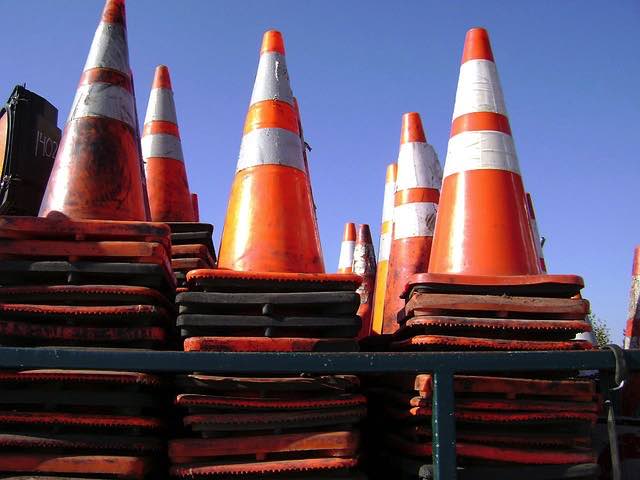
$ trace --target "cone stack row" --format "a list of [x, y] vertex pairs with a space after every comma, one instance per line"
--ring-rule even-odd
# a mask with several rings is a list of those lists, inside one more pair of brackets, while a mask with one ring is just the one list
[[[5, 346], [36, 347], [73, 347], [107, 349], [163, 349], [169, 347], [172, 339], [175, 282], [172, 270], [170, 231], [165, 224], [148, 222], [135, 110], [135, 99], [128, 61], [124, 1], [110, 0], [106, 3], [80, 82], [41, 209], [41, 217], [0, 217], [0, 343]], [[0, 371], [0, 473], [25, 478], [156, 478], [166, 468], [165, 459], [168, 395], [162, 379], [142, 373], [77, 370]]]
[[[427, 149], [417, 114], [404, 115], [397, 175], [392, 239], [382, 326], [391, 351], [512, 351], [581, 350], [593, 348], [590, 342], [573, 338], [591, 328], [586, 320], [590, 304], [579, 296], [584, 281], [573, 275], [547, 275], [530, 197], [525, 193], [495, 63], [486, 30], [472, 28], [466, 37], [446, 162], [443, 175], [433, 152]], [[475, 469], [498, 464], [491, 478], [513, 478], [524, 464], [542, 478], [559, 478], [576, 467], [587, 479], [597, 470], [595, 454], [591, 445], [591, 432], [597, 418], [598, 403], [593, 382], [573, 378], [572, 372], [545, 373], [543, 364], [539, 371], [526, 378], [516, 372], [502, 376], [456, 376], [454, 381], [458, 464], [473, 477]], [[369, 385], [373, 427], [381, 445], [378, 458], [390, 459], [384, 466], [397, 476], [409, 465], [430, 468], [432, 449], [432, 378], [428, 375], [392, 376], [372, 380]]]

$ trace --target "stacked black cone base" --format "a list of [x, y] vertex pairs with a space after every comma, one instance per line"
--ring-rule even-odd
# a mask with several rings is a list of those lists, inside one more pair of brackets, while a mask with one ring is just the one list
[[168, 224], [171, 230], [171, 241], [172, 245], [171, 256], [171, 264], [176, 277], [178, 287], [183, 289], [186, 285], [186, 275], [188, 271], [198, 269], [209, 269], [214, 268], [217, 262], [215, 248], [212, 241], [213, 225], [204, 223], [188, 222], [172, 222]]

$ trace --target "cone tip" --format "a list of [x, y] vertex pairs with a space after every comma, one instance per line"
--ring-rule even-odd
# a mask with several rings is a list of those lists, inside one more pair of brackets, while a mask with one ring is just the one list
[[394, 183], [396, 182], [397, 174], [397, 165], [396, 163], [392, 163], [387, 166], [386, 175], [386, 183]]
[[126, 24], [125, 4], [125, 0], [106, 0], [106, 2], [102, 14], [102, 21], [108, 23], [116, 23], [124, 25]]
[[355, 241], [356, 239], [356, 231], [355, 224], [353, 223], [346, 223], [344, 228], [343, 241]]
[[632, 276], [639, 276], [640, 274], [640, 245], [635, 247], [634, 251], [634, 255], [632, 271]]
[[461, 63], [471, 60], [477, 60], [481, 59], [494, 61], [493, 55], [487, 30], [483, 28], [477, 27], [469, 30], [466, 35], [462, 59]]
[[285, 53], [283, 36], [280, 31], [274, 30], [270, 30], [265, 32], [263, 38], [261, 50], [261, 54], [268, 52], [276, 52], [284, 55]]
[[167, 66], [163, 65], [158, 65], [156, 68], [153, 82], [152, 89], [159, 88], [172, 89], [172, 87], [169, 70]]
[[372, 244], [372, 239], [369, 224], [360, 224], [358, 230], [357, 235], [356, 242], [360, 244]]
[[420, 115], [416, 112], [409, 112], [402, 115], [401, 139], [400, 143], [403, 144], [411, 142], [426, 142], [426, 138], [423, 127]]

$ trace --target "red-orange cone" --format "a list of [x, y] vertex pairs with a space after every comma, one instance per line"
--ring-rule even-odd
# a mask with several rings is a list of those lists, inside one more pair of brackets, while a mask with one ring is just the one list
[[536, 247], [536, 251], [539, 259], [541, 271], [546, 274], [547, 270], [546, 263], [545, 261], [542, 246], [542, 239], [539, 233], [535, 212], [530, 194], [526, 192], [527, 208], [527, 212], [529, 217], [531, 228], [532, 234], [534, 238], [534, 242]]
[[624, 335], [624, 349], [636, 349], [640, 348], [640, 245], [634, 249], [634, 256], [632, 270], [632, 280], [630, 292], [630, 298], [627, 322]]
[[191, 193], [192, 208], [193, 208], [194, 215], [194, 219], [195, 223], [200, 221], [199, 202], [198, 195], [195, 193]]
[[362, 282], [358, 290], [361, 300], [360, 306], [358, 310], [358, 314], [363, 322], [357, 338], [360, 339], [370, 335], [372, 324], [373, 298], [375, 288], [376, 272], [376, 261], [374, 247], [372, 241], [369, 225], [361, 224], [358, 229], [353, 257], [353, 273], [362, 277]]
[[388, 263], [391, 247], [393, 220], [394, 196], [396, 184], [397, 164], [394, 163], [387, 166], [383, 205], [381, 230], [379, 248], [375, 288], [373, 317], [371, 334], [382, 334], [384, 303], [387, 289]]
[[135, 97], [129, 64], [124, 0], [107, 0], [101, 19], [92, 44], [68, 119], [40, 210], [41, 217], [57, 210], [74, 219], [131, 220], [148, 220], [145, 208], [145, 200], [135, 112]]
[[393, 217], [394, 223], [383, 317], [383, 333], [393, 333], [398, 329], [397, 316], [404, 306], [404, 300], [400, 297], [411, 275], [426, 271], [431, 251], [433, 234], [438, 208], [439, 191], [442, 175], [442, 170], [433, 147], [427, 143], [419, 113], [412, 112], [403, 115], [400, 150], [399, 154]]
[[344, 228], [343, 239], [341, 243], [340, 253], [338, 265], [337, 273], [352, 273], [353, 271], [354, 252], [356, 244], [356, 229], [354, 223], [346, 223]]
[[248, 111], [236, 174], [232, 188], [220, 247], [219, 268], [245, 271], [323, 273], [324, 269], [309, 181], [305, 166], [299, 128], [287, 71], [282, 35], [276, 31], [268, 31], [264, 36], [259, 65], [250, 106]]
[[166, 66], [160, 65], [156, 69], [146, 114], [142, 140], [142, 149], [145, 165], [151, 214], [151, 220], [161, 222], [196, 222], [184, 161], [169, 70]]

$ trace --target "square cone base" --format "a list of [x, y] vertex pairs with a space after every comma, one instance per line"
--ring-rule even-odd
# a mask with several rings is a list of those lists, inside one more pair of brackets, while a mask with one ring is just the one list
[[234, 352], [357, 352], [359, 347], [357, 341], [349, 339], [313, 338], [280, 338], [258, 337], [189, 337], [184, 342], [184, 351]]

